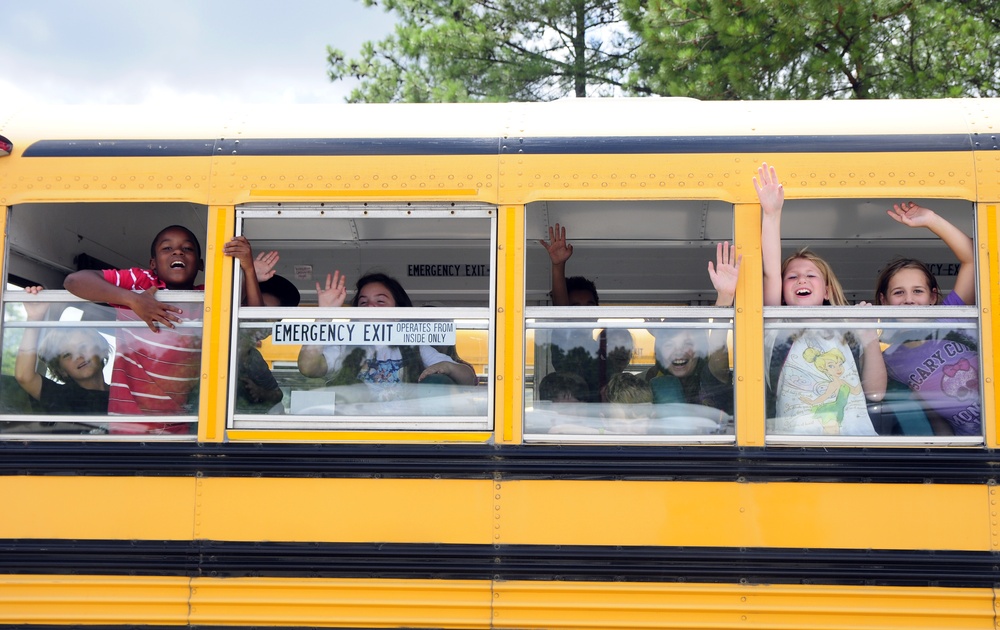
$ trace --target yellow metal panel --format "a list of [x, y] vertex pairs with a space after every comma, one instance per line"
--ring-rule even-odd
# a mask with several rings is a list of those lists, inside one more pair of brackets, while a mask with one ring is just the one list
[[447, 156], [376, 156], [220, 156], [214, 166], [211, 202], [223, 205], [257, 201], [288, 200], [301, 201], [326, 199], [340, 201], [355, 199], [363, 201], [434, 200], [460, 200], [496, 203], [496, 155], [476, 156], [463, 155]]
[[191, 623], [195, 625], [213, 625], [323, 627], [490, 628], [491, 589], [488, 581], [437, 580], [313, 579], [224, 579], [198, 578], [192, 581]]
[[151, 201], [184, 201], [203, 204], [208, 202], [210, 157], [117, 158], [113, 157], [91, 158], [62, 157], [19, 159], [10, 164], [11, 172], [5, 185], [5, 191], [9, 205], [32, 202]]
[[108, 477], [0, 476], [0, 495], [3, 499], [3, 508], [0, 512], [0, 538], [127, 539], [170, 540], [188, 540], [192, 538], [195, 491], [195, 480], [191, 478], [145, 477]]
[[[977, 229], [976, 242], [978, 246], [979, 268], [978, 288], [982, 320], [980, 348], [991, 348], [996, 340], [1000, 338], [1000, 318], [995, 315], [1000, 312], [1000, 293], [997, 289], [997, 284], [1000, 280], [1000, 260], [998, 256], [1000, 244], [1000, 220], [997, 203], [981, 204], [977, 208]], [[981, 417], [985, 431], [985, 443], [992, 448], [999, 447], [1000, 431], [997, 426], [997, 391], [995, 379], [996, 371], [995, 352], [980, 352], [980, 367], [983, 384]]]
[[493, 506], [490, 480], [404, 479], [291, 479], [252, 478], [202, 478], [197, 481], [198, 507], [195, 537], [200, 539], [242, 541], [393, 542], [479, 544], [490, 543]]
[[814, 628], [827, 630], [867, 628], [994, 628], [992, 589], [844, 586], [689, 584], [515, 581], [427, 580], [220, 578], [197, 578], [0, 575], [0, 624], [88, 624], [337, 627], [490, 628], [590, 628], [609, 630], [632, 628]]
[[588, 155], [517, 155], [501, 157], [502, 203], [520, 203], [548, 199], [576, 200], [629, 199], [717, 199], [735, 203], [758, 203], [751, 180], [762, 161], [778, 166], [788, 199], [810, 199], [836, 197], [939, 198], [976, 199], [975, 167], [970, 152], [908, 153], [797, 153], [793, 155], [777, 153], [760, 154]]
[[742, 258], [735, 301], [734, 344], [734, 368], [736, 395], [735, 403], [736, 433], [737, 443], [742, 446], [762, 446], [765, 441], [764, 411], [765, 407], [763, 374], [764, 356], [763, 350], [762, 269], [760, 238], [761, 225], [759, 204], [739, 204], [734, 207], [737, 252]]
[[[3, 200], [0, 196], [0, 233], [6, 243], [8, 234], [8, 224], [10, 209], [3, 205]], [[0, 277], [6, 278], [5, 268], [6, 256], [0, 256]], [[0, 186], [0, 195], [2, 195], [3, 186]], [[2, 291], [6, 289], [4, 286], [0, 291], [0, 295], [2, 295]], [[2, 178], [0, 178], [0, 182], [2, 182]]]
[[0, 624], [65, 624], [71, 626], [103, 624], [156, 625], [187, 625], [189, 616], [190, 579], [184, 577], [108, 576], [60, 576], [0, 575]]
[[[1000, 152], [992, 148], [998, 143], [995, 139], [997, 132], [997, 126], [1000, 122], [991, 121], [986, 125], [982, 125], [979, 131], [985, 134], [989, 134], [990, 140], [984, 140], [975, 154], [977, 166], [977, 184], [980, 201], [991, 202], [1000, 198]], [[994, 103], [997, 99], [988, 99]], [[988, 114], [985, 118], [989, 118]]]
[[497, 371], [495, 386], [495, 409], [497, 428], [497, 442], [505, 443], [521, 442], [524, 399], [524, 349], [523, 342], [524, 320], [524, 270], [525, 266], [524, 237], [524, 206], [503, 206], [499, 210], [497, 245], [497, 300], [496, 327], [497, 331], [496, 354]]
[[[205, 255], [205, 287], [210, 290], [205, 294], [203, 336], [202, 369], [200, 387], [198, 436], [200, 441], [219, 442], [223, 441], [226, 423], [227, 381], [229, 374], [230, 325], [232, 313], [233, 268], [236, 260], [223, 254], [224, 245], [233, 237], [235, 226], [235, 208], [214, 206], [209, 209]], [[215, 375], [214, 380], [208, 375]]]
[[494, 584], [493, 628], [523, 629], [590, 628], [599, 630], [721, 628], [849, 630], [887, 628], [913, 629], [972, 628], [993, 629], [993, 593], [990, 589], [903, 588], [893, 587], [606, 583], [584, 582], [532, 582], [517, 581]]
[[990, 497], [987, 486], [887, 484], [575, 481], [530, 481], [502, 481], [499, 504], [500, 542], [507, 544], [621, 545], [846, 548], [972, 550], [991, 550]]

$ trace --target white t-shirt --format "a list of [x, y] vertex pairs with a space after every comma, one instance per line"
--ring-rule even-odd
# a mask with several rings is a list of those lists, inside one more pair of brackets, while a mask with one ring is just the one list
[[849, 345], [845, 342], [841, 331], [827, 330], [805, 330], [792, 344], [779, 375], [776, 387], [776, 418], [768, 420], [768, 432], [775, 434], [841, 435], [856, 436], [877, 435], [867, 411], [867, 402], [862, 388], [859, 370]]

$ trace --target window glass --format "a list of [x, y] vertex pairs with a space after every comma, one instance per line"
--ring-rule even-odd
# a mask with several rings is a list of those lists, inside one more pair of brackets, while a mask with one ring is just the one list
[[867, 439], [948, 443], [981, 443], [979, 347], [973, 204], [956, 200], [821, 199], [787, 201], [782, 214], [783, 257], [781, 305], [765, 308], [765, 389], [768, 443], [808, 441], [856, 443]]
[[[0, 429], [6, 436], [25, 435], [37, 436], [72, 434], [110, 437], [157, 436], [161, 439], [195, 439], [200, 378], [203, 299], [201, 249], [204, 241], [207, 207], [182, 203], [59, 203], [55, 204], [23, 204], [10, 208], [5, 270], [8, 282], [4, 297], [2, 378], [0, 382]], [[101, 283], [110, 283], [172, 306], [176, 326], [154, 330], [128, 307], [115, 308], [63, 290], [64, 283], [82, 275]], [[184, 235], [169, 252], [163, 234]], [[154, 286], [160, 289], [155, 295], [145, 291]]]
[[[240, 209], [240, 228], [258, 252], [278, 252], [277, 275], [294, 285], [298, 305], [276, 299], [268, 307], [240, 307], [232, 369], [235, 375], [231, 394], [232, 428], [299, 430], [463, 430], [491, 428], [490, 370], [492, 341], [492, 258], [495, 209], [487, 207], [387, 206], [376, 209], [284, 207], [278, 212], [262, 205]], [[267, 302], [268, 289], [261, 286]]]
[[[736, 254], [732, 248], [733, 205], [714, 201], [675, 200], [671, 201], [561, 201], [532, 203], [526, 207], [526, 285], [525, 439], [529, 441], [733, 441], [734, 396], [731, 343]], [[725, 252], [724, 268], [733, 270], [731, 289], [721, 299], [707, 270], [709, 261], [720, 271], [720, 250]]]
[[20, 291], [7, 290], [5, 306], [2, 377], [0, 383], [1, 432], [10, 435], [129, 435], [192, 436], [196, 431], [200, 367], [202, 294], [174, 291], [170, 296], [180, 310], [181, 323], [153, 333], [144, 322], [132, 319], [122, 310], [78, 301], [64, 290], [45, 291], [36, 296]]
[[525, 435], [528, 440], [654, 440], [676, 435], [686, 440], [732, 441], [734, 390], [729, 339], [732, 328], [731, 312], [726, 318], [698, 318], [689, 309], [657, 308], [658, 316], [638, 316], [638, 309], [609, 308], [598, 317], [587, 318], [585, 313], [570, 318], [559, 315], [560, 308], [537, 309], [527, 323], [532, 349], [526, 370], [531, 376], [526, 387]]
[[[801, 309], [781, 307], [766, 309], [765, 368], [767, 391], [767, 433], [771, 442], [817, 439], [911, 438], [978, 443], [982, 441], [981, 406], [976, 308], [972, 307], [933, 307], [939, 317], [929, 321], [926, 310], [918, 316], [906, 307], [835, 308], [839, 316], [830, 319], [830, 307], [809, 308], [811, 317], [802, 317]], [[878, 376], [882, 365], [885, 377]]]

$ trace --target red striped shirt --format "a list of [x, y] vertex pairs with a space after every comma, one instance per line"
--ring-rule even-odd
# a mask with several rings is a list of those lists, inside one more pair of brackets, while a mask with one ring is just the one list
[[[157, 332], [138, 327], [118, 329], [108, 412], [115, 415], [189, 415], [197, 412], [197, 400], [190, 400], [199, 383], [202, 329], [184, 328], [162, 328]], [[165, 284], [148, 269], [133, 268], [124, 270], [103, 270], [105, 280], [119, 287], [136, 292], [142, 292], [154, 287], [165, 291]], [[111, 433], [188, 433], [189, 429], [186, 423], [113, 423]], [[178, 314], [182, 321], [200, 321], [202, 317], [202, 305], [187, 303], [178, 305], [184, 311]], [[115, 305], [119, 321], [142, 321], [134, 312], [126, 307]], [[200, 285], [196, 290], [204, 290]]]

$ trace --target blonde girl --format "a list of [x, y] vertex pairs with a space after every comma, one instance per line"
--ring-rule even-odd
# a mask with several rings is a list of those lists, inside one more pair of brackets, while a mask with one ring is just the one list
[[[859, 333], [804, 329], [780, 344], [775, 335], [769, 336], [770, 364], [784, 359], [775, 378], [769, 383], [775, 398], [775, 411], [769, 421], [769, 430], [775, 433], [824, 433], [827, 429], [804, 398], [813, 399], [828, 386], [829, 378], [804, 356], [806, 349], [812, 348], [821, 353], [836, 349], [844, 356], [843, 378], [851, 382], [856, 376], [861, 388], [851, 393], [845, 407], [840, 432], [847, 435], [875, 435], [866, 403], [880, 401], [886, 392], [886, 371], [878, 341], [873, 330]], [[753, 183], [762, 207], [762, 250], [764, 306], [795, 306], [848, 305], [841, 286], [829, 264], [813, 253], [803, 249], [782, 261], [780, 223], [784, 199], [784, 191], [774, 168], [764, 163]]]

